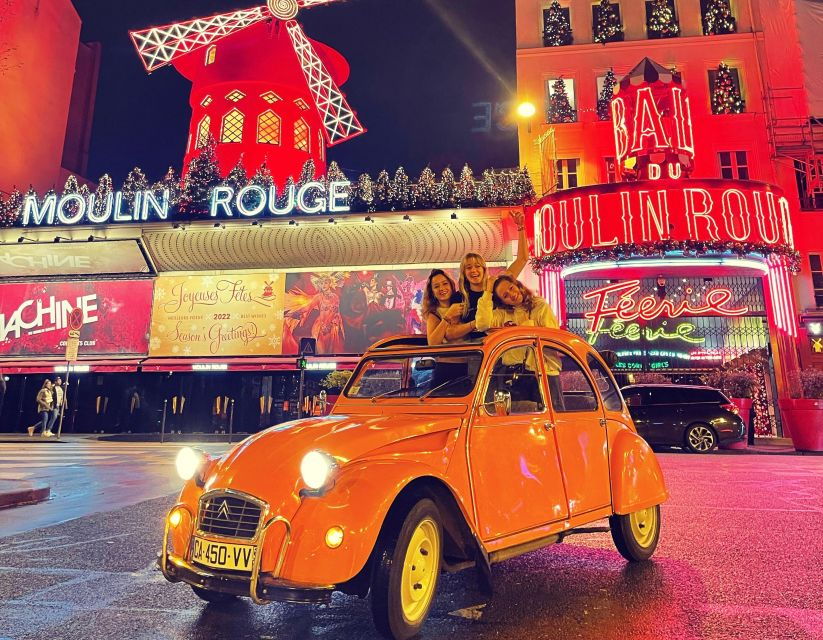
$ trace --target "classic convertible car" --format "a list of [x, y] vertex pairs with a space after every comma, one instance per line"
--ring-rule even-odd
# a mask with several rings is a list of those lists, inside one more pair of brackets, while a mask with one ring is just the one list
[[[629, 561], [646, 561], [656, 548], [660, 531], [660, 505], [668, 496], [659, 464], [649, 446], [637, 434], [616, 384], [602, 358], [583, 339], [562, 330], [515, 326], [467, 342], [431, 347], [418, 337], [391, 338], [375, 344], [362, 359], [331, 414], [281, 424], [249, 437], [217, 460], [188, 447], [177, 455], [178, 473], [187, 480], [177, 504], [168, 513], [159, 565], [168, 581], [188, 583], [199, 597], [218, 604], [243, 595], [260, 604], [273, 601], [327, 603], [335, 590], [370, 598], [375, 625], [386, 636], [404, 640], [416, 634], [428, 616], [441, 572], [475, 567], [482, 586], [491, 587], [491, 565], [563, 540], [568, 535], [610, 529], [617, 550]], [[607, 517], [610, 527], [587, 526]]]

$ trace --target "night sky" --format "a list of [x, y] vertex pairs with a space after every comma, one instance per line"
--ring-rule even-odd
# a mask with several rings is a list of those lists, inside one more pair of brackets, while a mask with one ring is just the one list
[[[392, 171], [402, 164], [414, 178], [427, 163], [437, 172], [449, 165], [457, 173], [467, 161], [477, 173], [486, 167], [508, 167], [517, 165], [516, 133], [495, 112], [515, 96], [514, 0], [350, 0], [300, 11], [299, 19], [308, 36], [338, 49], [351, 64], [351, 77], [342, 89], [369, 132], [330, 150], [330, 155], [352, 179], [365, 170], [375, 176], [383, 167]], [[141, 166], [151, 179], [158, 179], [169, 165], [181, 167], [190, 116], [188, 104], [190, 84], [170, 66], [147, 75], [128, 36], [128, 31], [255, 6], [248, 0], [116, 0], [73, 0], [83, 22], [82, 40], [102, 42], [103, 58], [98, 88], [88, 177], [94, 179], [108, 171], [118, 185], [133, 166]]]

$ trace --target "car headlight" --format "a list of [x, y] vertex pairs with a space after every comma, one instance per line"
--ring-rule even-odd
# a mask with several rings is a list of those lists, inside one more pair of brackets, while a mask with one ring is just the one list
[[330, 481], [337, 466], [335, 459], [330, 455], [324, 452], [315, 450], [308, 453], [302, 459], [300, 466], [300, 470], [303, 481], [308, 488], [315, 491], [323, 488]]
[[181, 479], [188, 481], [196, 475], [206, 461], [206, 457], [204, 453], [196, 449], [189, 447], [184, 447], [179, 451], [175, 461], [177, 472]]

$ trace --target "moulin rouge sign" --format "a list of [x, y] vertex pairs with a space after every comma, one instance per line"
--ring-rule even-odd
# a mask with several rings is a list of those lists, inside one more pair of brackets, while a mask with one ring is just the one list
[[556, 192], [545, 197], [531, 209], [530, 221], [533, 225], [536, 257], [582, 249], [605, 249], [627, 244], [651, 244], [668, 241], [731, 242], [765, 245], [793, 245], [788, 201], [779, 189], [763, 183], [742, 180], [690, 179], [694, 153], [694, 140], [689, 101], [677, 75], [647, 60], [620, 81], [620, 90], [611, 103], [618, 173], [625, 182], [615, 184], [597, 185]]

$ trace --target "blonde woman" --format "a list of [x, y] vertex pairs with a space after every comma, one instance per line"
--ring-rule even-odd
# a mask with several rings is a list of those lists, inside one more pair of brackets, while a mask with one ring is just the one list
[[[52, 390], [52, 384], [50, 379], [46, 379], [37, 394], [36, 399], [37, 411], [40, 418], [41, 430], [42, 437], [49, 437], [53, 434], [48, 429], [51, 412], [54, 406], [54, 400]], [[27, 428], [29, 436], [33, 436], [36, 425]]]
[[428, 345], [435, 345], [442, 344], [450, 340], [457, 340], [463, 337], [474, 329], [474, 322], [464, 323], [458, 323], [464, 308], [460, 296], [457, 292], [454, 281], [442, 269], [433, 269], [427, 280], [422, 303], [423, 314], [426, 322]]
[[477, 329], [481, 331], [508, 326], [530, 326], [560, 328], [551, 307], [543, 298], [536, 296], [526, 287], [511, 275], [503, 274], [493, 280], [489, 279], [489, 283], [487, 289], [479, 300], [476, 318]]
[[[488, 285], [489, 275], [485, 259], [477, 253], [467, 253], [463, 258], [460, 264], [459, 288], [466, 306], [462, 320], [464, 324], [475, 320], [479, 301]], [[529, 246], [526, 236], [523, 212], [517, 211], [511, 215], [518, 229], [518, 250], [516, 260], [504, 271], [514, 278], [519, 277], [528, 262], [529, 254]]]

